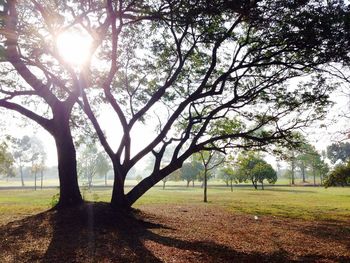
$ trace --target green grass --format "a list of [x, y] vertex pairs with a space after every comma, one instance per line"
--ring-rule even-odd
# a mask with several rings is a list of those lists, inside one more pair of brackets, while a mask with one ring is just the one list
[[[208, 194], [209, 206], [217, 206], [222, 207], [234, 213], [246, 213], [256, 215], [268, 215], [311, 220], [350, 220], [350, 188], [331, 188], [325, 189], [321, 187], [277, 187], [268, 187], [264, 190], [255, 190], [249, 187], [236, 187], [232, 193], [228, 187], [212, 187], [208, 189]], [[58, 189], [45, 189], [41, 190], [0, 190], [0, 222], [35, 213], [49, 209], [52, 196], [57, 193]], [[203, 198], [203, 189], [197, 187], [169, 186], [164, 190], [160, 187], [156, 187], [152, 189], [136, 202], [135, 207], [139, 207], [143, 205], [162, 204], [191, 204], [206, 205], [202, 202]], [[111, 188], [100, 188], [90, 191], [82, 188], [82, 194], [86, 200], [93, 201], [109, 201], [111, 196]]]

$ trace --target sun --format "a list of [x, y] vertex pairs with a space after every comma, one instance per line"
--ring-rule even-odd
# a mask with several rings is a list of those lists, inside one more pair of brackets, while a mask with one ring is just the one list
[[59, 54], [63, 59], [66, 62], [75, 67], [79, 67], [84, 64], [87, 60], [90, 54], [91, 50], [92, 38], [87, 34], [80, 30], [76, 29], [72, 29], [63, 32], [58, 35], [56, 39], [56, 44]]

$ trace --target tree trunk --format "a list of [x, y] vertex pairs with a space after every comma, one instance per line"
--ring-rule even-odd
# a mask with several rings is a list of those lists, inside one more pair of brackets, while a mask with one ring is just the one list
[[264, 189], [264, 184], [262, 180], [261, 185], [263, 191]]
[[118, 170], [118, 169], [115, 164], [113, 164], [114, 174], [114, 181], [112, 195], [111, 202], [111, 206], [114, 208], [120, 209], [118, 208], [125, 209], [130, 208], [131, 205], [128, 202], [125, 195], [124, 188], [126, 174], [122, 173], [122, 171]]
[[316, 186], [316, 171], [313, 167], [313, 176], [314, 186]]
[[60, 194], [59, 201], [57, 207], [61, 208], [65, 207], [74, 206], [82, 203], [83, 201], [79, 189], [77, 174], [76, 152], [69, 126], [69, 118], [56, 118], [55, 123], [56, 128], [54, 130], [53, 134], [55, 141], [57, 150], [58, 162], [58, 170], [60, 186]]
[[20, 169], [21, 183], [22, 187], [26, 186], [25, 185], [24, 183], [23, 170], [22, 164], [20, 164]]
[[203, 183], [204, 191], [204, 201], [206, 204], [207, 200], [207, 173], [205, 170], [204, 175], [204, 179]]
[[145, 178], [126, 194], [126, 203], [129, 208], [133, 204], [145, 193], [152, 187], [157, 183], [168, 175], [180, 168], [184, 160], [180, 161], [172, 164], [161, 170], [156, 173], [153, 173], [149, 176]]
[[105, 175], [105, 186], [107, 186], [107, 172]]
[[190, 181], [187, 181], [187, 189], [189, 187]]
[[36, 192], [37, 188], [37, 174], [35, 171], [34, 176], [34, 189]]
[[41, 189], [42, 191], [43, 185], [43, 171], [41, 171], [41, 187], [40, 185]]
[[305, 173], [305, 167], [303, 164], [301, 168], [302, 174], [302, 180], [304, 184], [306, 182]]
[[233, 180], [230, 181], [231, 192], [233, 192]]
[[257, 183], [254, 182], [254, 180], [251, 180], [253, 185], [255, 189], [256, 191], [257, 189]]
[[163, 190], [165, 190], [165, 186], [166, 182], [164, 181], [163, 181]]
[[192, 187], [196, 186], [195, 185], [195, 183], [193, 179], [192, 181]]
[[295, 183], [294, 176], [295, 176], [294, 172], [295, 174], [295, 166], [293, 161], [292, 163], [292, 167], [291, 180], [291, 184], [294, 185]]

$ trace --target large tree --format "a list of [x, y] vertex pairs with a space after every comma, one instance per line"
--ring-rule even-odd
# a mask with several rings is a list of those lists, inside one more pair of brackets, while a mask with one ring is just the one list
[[[2, 69], [4, 86], [0, 106], [15, 110], [40, 124], [54, 136], [58, 151], [62, 203], [73, 203], [81, 200], [77, 185], [75, 152], [69, 123], [74, 105], [78, 103], [91, 121], [101, 143], [112, 161], [115, 177], [111, 202], [115, 206], [130, 206], [152, 186], [177, 169], [193, 154], [205, 150], [223, 151], [233, 147], [260, 147], [287, 139], [292, 131], [306, 125], [323, 114], [322, 108], [327, 104], [327, 83], [316, 67], [332, 60], [338, 60], [343, 57], [347, 39], [343, 34], [348, 31], [345, 5], [336, 1], [319, 2], [311, 1], [253, 1], [249, 0], [231, 1], [224, 0], [206, 1], [176, 0], [140, 1], [42, 1], [28, 0], [24, 1], [5, 1], [3, 28], [5, 43], [1, 49], [6, 61]], [[89, 56], [77, 67], [67, 63], [59, 52], [56, 40], [60, 34], [69, 31], [92, 38]], [[98, 119], [103, 104], [109, 105], [116, 113], [115, 122], [119, 124], [123, 133], [116, 150], [112, 147]], [[148, 154], [154, 154], [155, 164], [151, 173], [128, 193], [124, 194], [124, 183], [127, 173]], [[132, 135], [141, 123], [158, 122], [153, 138], [143, 147], [135, 147]], [[26, 99], [46, 106], [51, 111], [47, 115], [43, 107], [33, 109]], [[169, 147], [173, 148], [171, 161], [163, 163], [164, 154]], [[290, 87], [293, 77], [297, 82], [300, 76], [306, 76], [304, 83]], [[14, 80], [13, 75], [21, 78], [22, 82]]]
[[[97, 83], [90, 81], [99, 77], [85, 79], [82, 93], [84, 110], [97, 132], [99, 139], [112, 160], [115, 176], [112, 202], [113, 206], [130, 206], [152, 186], [180, 167], [189, 156], [203, 150], [216, 150], [224, 152], [226, 148], [241, 147], [261, 147], [273, 142], [281, 142], [289, 138], [293, 130], [303, 127], [324, 113], [321, 108], [326, 105], [328, 88], [326, 79], [319, 74], [312, 74], [317, 66], [329, 61], [329, 53], [324, 52], [329, 42], [323, 40], [340, 31], [330, 31], [324, 28], [328, 22], [323, 20], [336, 12], [333, 4], [325, 5], [306, 2], [286, 5], [284, 1], [271, 2], [239, 1], [235, 5], [228, 1], [158, 1], [147, 3], [146, 14], [140, 11], [138, 19], [131, 13], [141, 7], [120, 2], [111, 6], [110, 11], [114, 18], [111, 28], [105, 39], [108, 49], [103, 50], [108, 57], [107, 79]], [[123, 135], [117, 150], [113, 151], [96, 116], [97, 112], [93, 107], [92, 95], [97, 93], [92, 87], [101, 90], [103, 100], [115, 110]], [[128, 193], [124, 194], [124, 182], [127, 172], [148, 154], [153, 154], [156, 161], [152, 172]], [[153, 138], [147, 145], [136, 151], [131, 136], [138, 124], [147, 120], [158, 121]], [[164, 164], [163, 159], [168, 146], [174, 148], [171, 161]], [[290, 87], [291, 79], [306, 76], [304, 83]]]

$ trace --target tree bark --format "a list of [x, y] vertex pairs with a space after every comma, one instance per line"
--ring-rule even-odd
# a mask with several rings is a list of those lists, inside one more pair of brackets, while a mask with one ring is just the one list
[[37, 188], [37, 174], [35, 171], [34, 176], [34, 189], [36, 192]]
[[304, 184], [306, 182], [305, 173], [305, 167], [303, 164], [301, 168], [302, 174], [302, 178]]
[[316, 186], [316, 175], [314, 169], [313, 171], [313, 176], [314, 186]]
[[252, 183], [255, 189], [256, 191], [257, 189], [257, 183], [254, 182], [254, 180], [252, 180]]
[[204, 201], [206, 204], [207, 200], [207, 173], [205, 170], [204, 175], [204, 180], [203, 184], [204, 190]]
[[55, 128], [52, 134], [55, 140], [57, 150], [58, 162], [58, 168], [60, 187], [60, 194], [59, 201], [56, 207], [60, 208], [78, 205], [83, 202], [79, 189], [77, 174], [77, 170], [76, 153], [75, 148], [70, 130], [69, 123], [69, 117], [62, 114], [57, 116], [57, 113], [54, 119]]
[[131, 207], [131, 206], [126, 198], [124, 190], [124, 187], [126, 174], [124, 175], [120, 169], [118, 169], [117, 165], [113, 163], [114, 175], [114, 181], [112, 195], [111, 201], [111, 205], [113, 208], [120, 209], [118, 208], [126, 209]]
[[21, 183], [22, 187], [26, 186], [25, 185], [24, 183], [23, 170], [22, 164], [20, 162], [20, 169]]
[[233, 180], [230, 181], [231, 192], [233, 192]]
[[295, 165], [293, 160], [292, 162], [292, 167], [291, 180], [291, 184], [294, 185], [295, 183], [294, 177], [295, 169]]
[[149, 176], [145, 178], [139, 183], [131, 190], [125, 195], [126, 201], [125, 201], [127, 206], [129, 207], [133, 204], [145, 193], [152, 187], [161, 180], [168, 175], [180, 168], [182, 164], [182, 162], [176, 162], [171, 165], [168, 166], [160, 171], [156, 173], [154, 173]]
[[263, 191], [264, 189], [264, 184], [262, 180], [261, 185]]
[[41, 171], [41, 185], [40, 186], [42, 191], [43, 185], [43, 171]]

